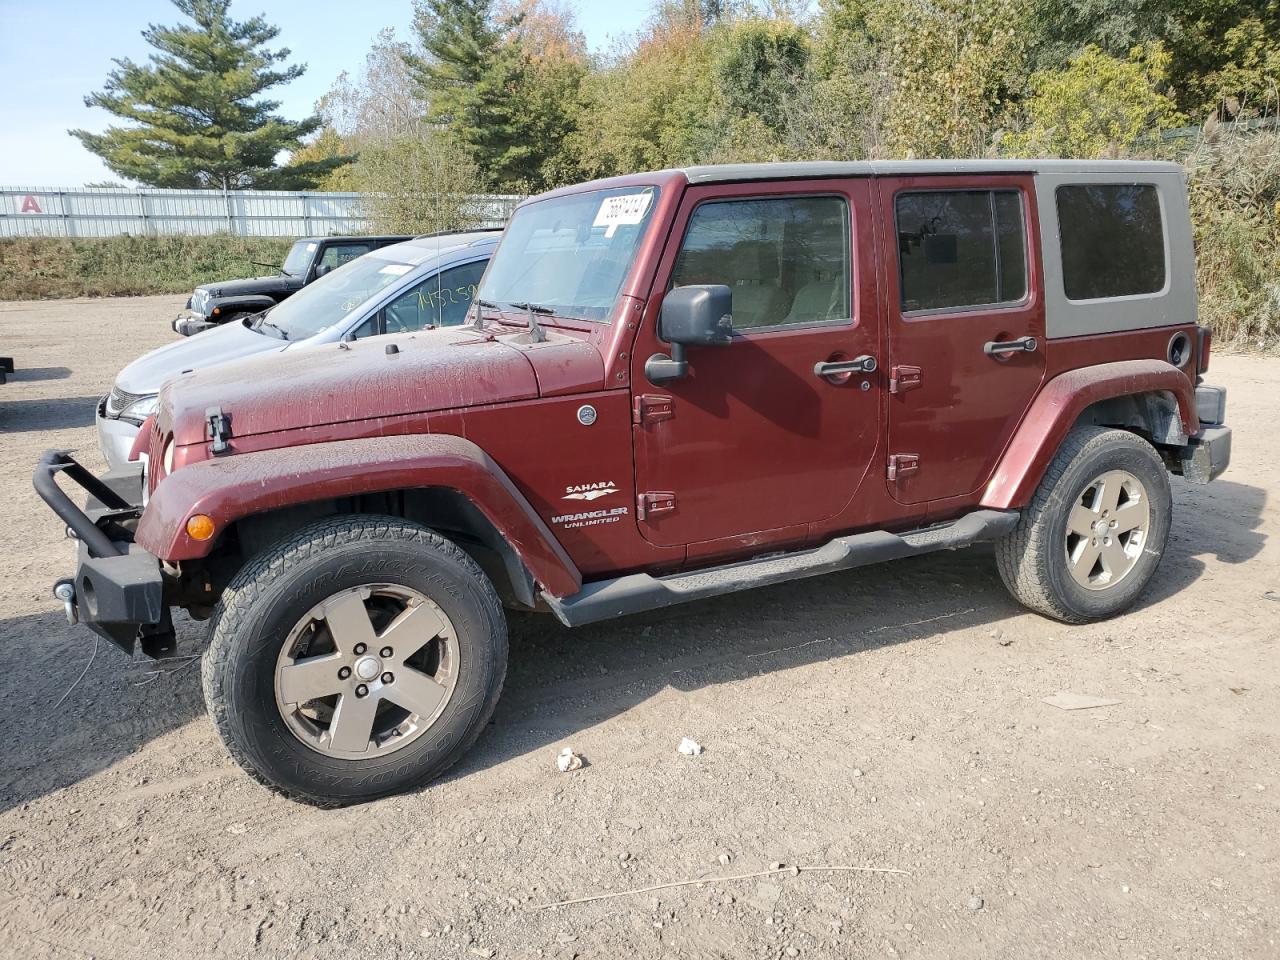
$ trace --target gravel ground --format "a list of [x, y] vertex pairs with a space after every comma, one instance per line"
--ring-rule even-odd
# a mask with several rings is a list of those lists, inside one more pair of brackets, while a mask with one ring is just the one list
[[[132, 662], [104, 644], [80, 685], [71, 687], [95, 649], [91, 633], [67, 627], [48, 589], [70, 566], [71, 550], [30, 487], [31, 467], [44, 447], [77, 447], [96, 468], [92, 407], [118, 368], [142, 350], [166, 342], [179, 297], [0, 304], [0, 352], [15, 355], [20, 372], [0, 393], [0, 955], [8, 957], [897, 957], [1275, 957], [1280, 955], [1280, 514], [1280, 457], [1275, 426], [1280, 360], [1217, 356], [1211, 378], [1228, 386], [1237, 449], [1230, 473], [1207, 489], [1176, 482], [1176, 520], [1167, 558], [1141, 607], [1110, 623], [1071, 629], [1020, 610], [1001, 587], [988, 549], [904, 561], [569, 632], [541, 617], [516, 621], [507, 688], [491, 728], [447, 779], [422, 792], [334, 813], [292, 804], [256, 786], [226, 758], [204, 714], [196, 661]], [[546, 901], [766, 870], [772, 865], [893, 867], [908, 874], [805, 871], [689, 886], [543, 910]], [[1117, 706], [1065, 713], [1040, 701], [1063, 690], [1118, 699]], [[582, 771], [558, 774], [554, 757], [569, 744], [590, 761]], [[180, 623], [182, 654], [201, 651], [203, 625]], [[676, 753], [683, 735], [706, 747], [696, 758]]]

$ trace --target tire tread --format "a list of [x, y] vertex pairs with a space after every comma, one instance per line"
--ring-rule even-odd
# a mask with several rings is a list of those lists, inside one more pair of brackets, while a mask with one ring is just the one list
[[[452, 541], [410, 521], [388, 516], [351, 515], [330, 518], [310, 524], [258, 554], [237, 573], [225, 590], [210, 621], [210, 641], [202, 659], [202, 687], [207, 708], [219, 737], [232, 757], [255, 781], [288, 798], [322, 808], [339, 807], [351, 803], [283, 786], [266, 776], [240, 743], [230, 715], [227, 682], [234, 672], [232, 639], [242, 628], [253, 606], [289, 571], [339, 547], [366, 542], [396, 541], [419, 545], [460, 566], [479, 586], [490, 624], [505, 636], [505, 619], [498, 595], [478, 564]], [[498, 644], [497, 680], [480, 711], [483, 718], [434, 771], [435, 778], [457, 762], [480, 736], [500, 697], [506, 673], [507, 644]]]
[[1053, 587], [1048, 568], [1051, 550], [1057, 549], [1056, 541], [1059, 533], [1045, 517], [1073, 492], [1064, 490], [1063, 478], [1075, 463], [1092, 455], [1096, 450], [1116, 444], [1139, 445], [1159, 463], [1159, 455], [1145, 439], [1127, 430], [1093, 425], [1075, 427], [1064, 440], [1047, 469], [1029, 505], [1023, 511], [1015, 528], [996, 543], [995, 553], [999, 572], [1007, 588], [1020, 603], [1046, 616], [1070, 624], [1082, 624], [1097, 619], [1070, 608]]

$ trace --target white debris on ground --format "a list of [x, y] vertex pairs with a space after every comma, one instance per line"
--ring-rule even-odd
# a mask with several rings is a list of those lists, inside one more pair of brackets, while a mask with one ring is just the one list
[[565, 747], [558, 756], [557, 761], [557, 766], [561, 773], [577, 770], [583, 767], [584, 761], [582, 757], [574, 752], [571, 747]]
[[688, 737], [683, 737], [678, 747], [678, 752], [683, 755], [688, 756], [696, 756], [702, 753], [703, 749], [700, 744]]
[[1042, 698], [1042, 702], [1063, 710], [1072, 710], [1089, 709], [1122, 704], [1121, 700], [1104, 698], [1081, 694], [1063, 692], [1053, 696]]

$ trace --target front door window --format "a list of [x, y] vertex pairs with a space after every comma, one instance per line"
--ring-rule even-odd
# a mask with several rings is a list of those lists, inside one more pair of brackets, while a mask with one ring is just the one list
[[839, 197], [808, 197], [798, 198], [709, 202], [697, 208], [691, 219], [673, 275], [673, 285], [727, 284], [733, 292], [733, 327], [739, 331], [850, 318], [849, 213], [847, 203]]
[[484, 272], [487, 261], [480, 261], [445, 270], [403, 293], [384, 308], [385, 333], [411, 332], [431, 327], [461, 325], [465, 322], [479, 281]]
[[326, 247], [322, 253], [318, 267], [328, 270], [334, 269], [369, 252], [373, 247], [369, 244], [333, 244]]

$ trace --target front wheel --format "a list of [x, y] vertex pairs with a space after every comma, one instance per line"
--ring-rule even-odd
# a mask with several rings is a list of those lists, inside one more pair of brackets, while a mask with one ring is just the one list
[[1113, 617], [1134, 603], [1156, 572], [1166, 545], [1171, 523], [1172, 500], [1166, 468], [1155, 449], [1142, 438], [1123, 430], [1091, 426], [1075, 428], [1063, 443], [1017, 527], [997, 544], [997, 562], [1002, 579], [1015, 598], [1031, 609], [1064, 622], [1083, 623]]
[[329, 519], [306, 527], [255, 558], [228, 586], [215, 612], [202, 672], [207, 705], [219, 734], [233, 757], [259, 781], [289, 797], [328, 806], [359, 802], [422, 785], [453, 764], [477, 738], [494, 710], [505, 675], [508, 648], [505, 619], [495, 590], [475, 562], [453, 543], [418, 525], [397, 518], [354, 516]]

